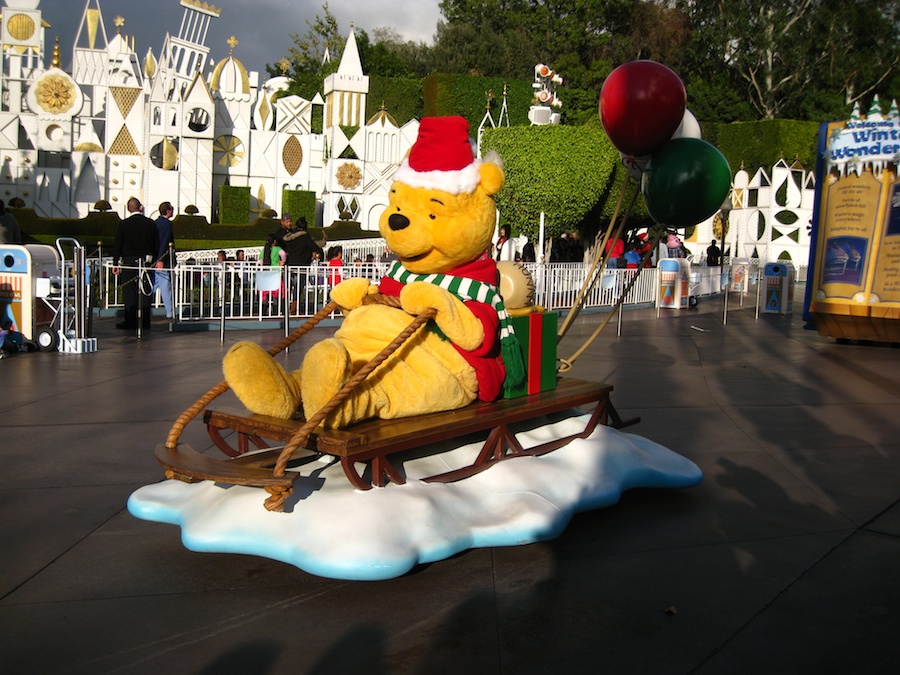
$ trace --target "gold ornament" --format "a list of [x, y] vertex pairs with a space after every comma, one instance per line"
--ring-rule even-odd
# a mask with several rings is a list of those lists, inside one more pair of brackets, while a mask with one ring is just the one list
[[235, 166], [242, 161], [244, 154], [242, 142], [237, 138], [231, 135], [223, 135], [216, 138], [213, 148], [218, 164], [224, 167], [228, 167]]
[[362, 175], [358, 167], [351, 163], [345, 163], [338, 168], [336, 175], [339, 184], [346, 189], [353, 189], [358, 186], [362, 179]]
[[41, 79], [37, 85], [36, 96], [36, 101], [43, 111], [53, 114], [64, 113], [74, 106], [75, 96], [75, 90], [71, 81], [61, 75], [51, 74]]
[[14, 40], [21, 41], [28, 41], [34, 34], [36, 29], [36, 25], [34, 21], [30, 16], [23, 14], [13, 14], [7, 21], [7, 32]]

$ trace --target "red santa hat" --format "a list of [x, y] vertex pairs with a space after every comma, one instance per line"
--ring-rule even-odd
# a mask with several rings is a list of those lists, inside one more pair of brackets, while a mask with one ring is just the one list
[[416, 188], [440, 190], [453, 194], [472, 193], [480, 182], [480, 161], [474, 157], [473, 146], [469, 137], [469, 125], [466, 119], [460, 116], [426, 117], [421, 120], [417, 139], [410, 152], [394, 175], [394, 180]]

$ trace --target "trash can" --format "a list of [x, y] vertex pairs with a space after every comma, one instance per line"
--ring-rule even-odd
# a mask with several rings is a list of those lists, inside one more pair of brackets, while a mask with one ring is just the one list
[[30, 244], [26, 246], [6, 244], [0, 246], [0, 314], [0, 318], [10, 321], [12, 330], [21, 334], [25, 339], [35, 340], [39, 331], [48, 330], [54, 316], [52, 309], [38, 299], [44, 286], [49, 287], [53, 281], [58, 282], [59, 268], [59, 255], [52, 246], [40, 244]]
[[660, 290], [659, 299], [659, 306], [663, 308], [680, 309], [689, 307], [690, 287], [690, 263], [684, 258], [664, 258], [659, 261], [658, 266]]
[[764, 268], [764, 294], [763, 313], [780, 314], [784, 315], [792, 313], [792, 302], [795, 271], [792, 264], [783, 262], [767, 263]]

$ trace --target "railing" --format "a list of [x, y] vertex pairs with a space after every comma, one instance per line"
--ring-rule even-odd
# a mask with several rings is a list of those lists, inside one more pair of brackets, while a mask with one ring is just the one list
[[[175, 320], [182, 323], [215, 321], [284, 319], [286, 309], [291, 319], [312, 316], [328, 302], [331, 290], [336, 282], [353, 277], [366, 277], [376, 285], [388, 268], [388, 263], [352, 264], [337, 268], [326, 266], [267, 268], [251, 262], [226, 262], [217, 264], [179, 265], [172, 270]], [[582, 286], [588, 266], [576, 263], [543, 264], [527, 263], [535, 283], [535, 304], [552, 311], [567, 310], [573, 305]], [[584, 308], [612, 308], [631, 281], [638, 270], [606, 268], [584, 301]], [[721, 293], [723, 272], [729, 273], [731, 268], [727, 267], [693, 267], [690, 277], [690, 293], [697, 296]], [[624, 305], [654, 305], [657, 301], [659, 282], [657, 268], [645, 268], [629, 292]], [[114, 308], [122, 305], [122, 293], [115, 276], [111, 274], [111, 262], [106, 262], [101, 277], [101, 307]], [[148, 292], [152, 285], [152, 270], [143, 269], [142, 292]], [[157, 292], [152, 304], [158, 308], [162, 303]]]

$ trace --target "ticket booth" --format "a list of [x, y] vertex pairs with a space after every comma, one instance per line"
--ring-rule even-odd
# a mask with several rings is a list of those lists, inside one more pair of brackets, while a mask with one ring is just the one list
[[792, 314], [792, 302], [794, 287], [795, 270], [792, 264], [783, 262], [767, 263], [764, 268], [764, 301], [762, 309], [762, 313], [781, 314]]
[[684, 258], [665, 258], [660, 260], [658, 264], [659, 284], [660, 284], [658, 306], [662, 308], [675, 309], [684, 309], [689, 307], [690, 287], [690, 263]]

